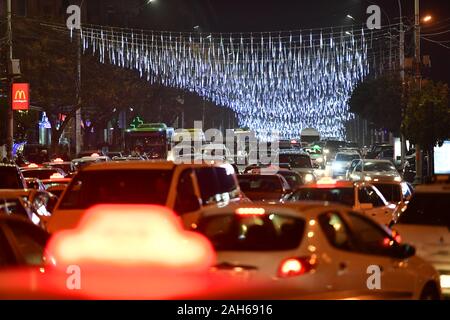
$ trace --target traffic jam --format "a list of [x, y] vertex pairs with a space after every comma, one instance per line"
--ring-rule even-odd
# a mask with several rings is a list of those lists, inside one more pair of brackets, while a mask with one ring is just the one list
[[0, 299], [220, 299], [245, 300], [250, 299], [329, 300], [352, 299], [370, 300], [443, 299], [450, 295], [450, 235], [449, 231], [450, 179], [448, 175], [436, 175], [428, 184], [416, 185], [406, 180], [395, 159], [381, 158], [382, 152], [395, 148], [386, 144], [360, 148], [344, 141], [327, 140], [306, 142], [300, 138], [275, 142], [250, 144], [253, 133], [236, 130], [232, 144], [207, 141], [201, 131], [192, 129], [174, 132], [161, 124], [145, 124], [139, 130], [130, 132], [126, 151], [108, 153], [98, 149], [84, 152], [73, 159], [49, 158], [46, 152], [20, 156], [15, 163], [0, 163]]

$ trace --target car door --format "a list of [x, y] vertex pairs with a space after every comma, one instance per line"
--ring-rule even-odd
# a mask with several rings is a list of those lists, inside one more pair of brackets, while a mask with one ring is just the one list
[[381, 224], [387, 225], [392, 221], [395, 208], [389, 208], [388, 204], [382, 195], [377, 189], [370, 185], [362, 184], [358, 189], [358, 194], [356, 208], [362, 211], [365, 215], [374, 219]]
[[[347, 217], [345, 212], [329, 212], [319, 217], [319, 223], [330, 245], [330, 251], [329, 258], [334, 266], [334, 272], [329, 276], [334, 277], [333, 284], [333, 291], [348, 292], [354, 292], [358, 294], [365, 294], [382, 298], [396, 298], [400, 296], [404, 298], [410, 297], [414, 288], [414, 275], [404, 271], [408, 264], [396, 259], [391, 258], [392, 251], [390, 247], [383, 247], [384, 241], [389, 235], [374, 223], [364, 224], [365, 219], [362, 223], [357, 224], [351, 219]], [[371, 273], [367, 273], [374, 267], [378, 267], [380, 271], [380, 289], [374, 289], [367, 284]], [[370, 245], [372, 241], [382, 241], [381, 246], [376, 250]], [[364, 237], [357, 236], [359, 232], [363, 232]]]
[[[344, 217], [351, 232], [351, 236], [355, 247], [354, 249], [358, 256], [357, 258], [363, 266], [378, 266], [381, 272], [381, 292], [389, 297], [401, 299], [413, 298], [417, 277], [416, 273], [421, 270], [414, 270], [410, 267], [409, 258], [401, 258], [399, 254], [400, 246], [388, 231], [369, 218], [354, 212], [345, 212]], [[370, 276], [366, 268], [366, 279]]]

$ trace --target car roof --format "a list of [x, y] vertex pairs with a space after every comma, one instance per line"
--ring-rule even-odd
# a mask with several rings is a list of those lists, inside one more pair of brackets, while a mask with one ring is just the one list
[[209, 168], [218, 167], [227, 163], [215, 164], [206, 163], [202, 164], [177, 164], [173, 162], [169, 161], [160, 161], [156, 160], [154, 161], [131, 161], [125, 162], [113, 161], [100, 163], [96, 163], [92, 164], [86, 167], [81, 170], [87, 172], [85, 171], [112, 170], [172, 170], [177, 167], [194, 168]]
[[344, 208], [348, 210], [349, 208], [343, 205], [329, 202], [317, 201], [303, 201], [299, 202], [290, 202], [283, 204], [269, 204], [266, 202], [258, 202], [235, 204], [230, 204], [221, 208], [217, 207], [203, 208], [201, 217], [229, 214], [233, 214], [235, 210], [240, 208], [257, 209], [262, 208], [269, 212], [274, 212], [294, 217], [307, 218], [312, 215], [315, 216], [323, 212], [322, 210], [318, 211], [314, 209], [326, 208], [331, 210]]
[[378, 163], [388, 163], [392, 165], [392, 162], [390, 160], [386, 160], [370, 159], [362, 159], [362, 160], [364, 164], [369, 162]]

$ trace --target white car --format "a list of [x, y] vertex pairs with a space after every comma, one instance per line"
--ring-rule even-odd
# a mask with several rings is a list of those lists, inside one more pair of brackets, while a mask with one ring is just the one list
[[[440, 299], [439, 275], [430, 264], [415, 255], [413, 247], [397, 243], [389, 229], [379, 225], [370, 219], [353, 211], [348, 207], [321, 202], [292, 203], [284, 206], [258, 203], [246, 205], [231, 205], [224, 208], [208, 209], [204, 211], [195, 227], [197, 231], [209, 238], [218, 254], [215, 271], [236, 276], [244, 282], [263, 279], [273, 281], [276, 286], [283, 285], [314, 294], [334, 293], [354, 291], [369, 295], [379, 294], [382, 299]], [[375, 287], [369, 278], [373, 274], [377, 274]]]
[[362, 160], [356, 163], [352, 162], [350, 166], [352, 170], [349, 174], [349, 178], [354, 181], [378, 182], [385, 181], [391, 181], [400, 182], [403, 180], [400, 174], [395, 167], [391, 161], [385, 160]]
[[444, 295], [450, 296], [450, 184], [436, 184], [430, 185], [418, 186], [408, 205], [407, 209], [403, 212], [397, 220], [397, 224], [393, 228], [398, 231], [403, 240], [416, 246], [418, 254], [426, 260], [434, 265], [441, 275], [441, 285]]
[[47, 225], [47, 230], [52, 233], [62, 230], [76, 227], [86, 210], [93, 205], [105, 203], [112, 204], [153, 204], [166, 206], [174, 210], [180, 215], [187, 226], [195, 222], [201, 208], [208, 206], [226, 205], [231, 202], [247, 200], [241, 191], [238, 184], [233, 167], [229, 164], [214, 165], [180, 164], [169, 162], [161, 162], [131, 161], [129, 162], [109, 162], [89, 165], [77, 173], [59, 200]]
[[353, 160], [361, 160], [361, 157], [359, 153], [355, 151], [339, 151], [336, 155], [332, 165], [332, 174], [334, 178], [339, 178], [344, 179], [346, 174], [347, 170], [349, 167]]
[[381, 224], [387, 225], [391, 223], [397, 210], [398, 204], [394, 203], [389, 203], [378, 189], [369, 183], [361, 182], [354, 183], [349, 181], [338, 181], [324, 177], [315, 184], [301, 186], [289, 197], [287, 201], [327, 201], [339, 203], [346, 205], [354, 209], [362, 212], [376, 221]]

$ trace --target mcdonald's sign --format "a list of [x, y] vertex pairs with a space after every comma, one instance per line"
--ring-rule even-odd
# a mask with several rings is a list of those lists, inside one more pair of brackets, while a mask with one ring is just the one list
[[15, 110], [28, 110], [29, 108], [30, 101], [29, 96], [29, 84], [27, 83], [14, 83], [12, 89], [12, 109]]

